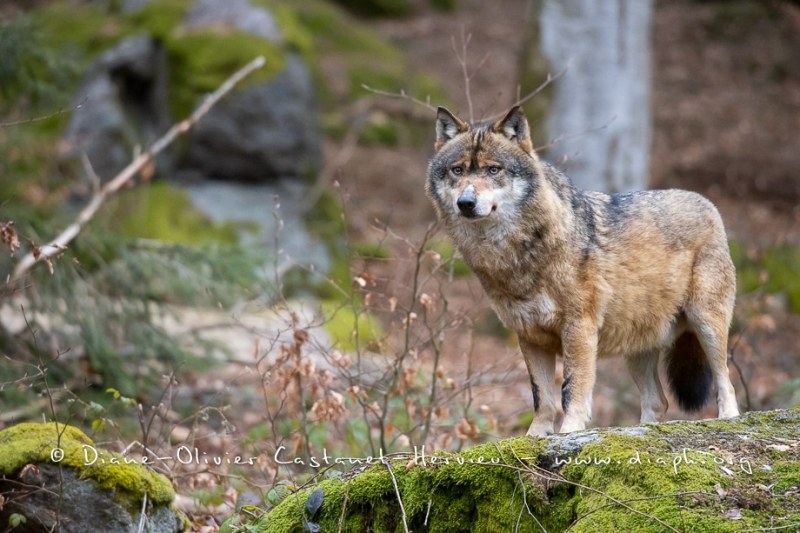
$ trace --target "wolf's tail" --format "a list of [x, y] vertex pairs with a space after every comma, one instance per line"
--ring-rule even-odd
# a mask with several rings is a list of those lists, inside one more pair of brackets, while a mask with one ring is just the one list
[[669, 385], [681, 408], [686, 411], [697, 411], [705, 405], [711, 393], [712, 379], [711, 370], [705, 354], [695, 334], [691, 332], [684, 332], [676, 341], [666, 357], [666, 368]]

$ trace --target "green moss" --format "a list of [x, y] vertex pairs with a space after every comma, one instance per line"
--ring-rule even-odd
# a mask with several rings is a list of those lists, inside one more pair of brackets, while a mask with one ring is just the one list
[[322, 307], [325, 318], [325, 328], [334, 343], [339, 349], [351, 351], [358, 347], [362, 348], [380, 341], [383, 335], [382, 327], [378, 319], [363, 311], [355, 312], [352, 306], [331, 301], [323, 303]]
[[122, 496], [133, 509], [138, 509], [142, 497], [146, 494], [149, 500], [155, 504], [169, 504], [174, 500], [175, 494], [169, 480], [137, 463], [125, 464], [125, 459], [122, 455], [99, 448], [83, 433], [77, 428], [60, 424], [23, 423], [0, 431], [0, 474], [13, 475], [27, 464], [52, 462], [51, 453], [59, 447], [64, 453], [60, 464], [78, 470], [83, 477], [96, 481], [102, 488], [114, 491], [115, 495]]
[[[774, 526], [776, 517], [785, 520], [800, 511], [800, 501], [789, 489], [800, 484], [800, 460], [797, 449], [790, 446], [771, 454], [764, 448], [764, 442], [741, 436], [770, 433], [779, 443], [797, 432], [800, 409], [750, 414], [735, 420], [688, 422], [680, 424], [682, 432], [664, 432], [665, 425], [631, 430], [597, 430], [583, 435], [557, 436], [546, 439], [515, 438], [477, 446], [456, 454], [439, 453], [406, 469], [407, 458], [395, 462], [393, 470], [411, 530], [418, 531], [664, 531], [670, 527], [682, 531], [734, 531]], [[323, 482], [287, 498], [265, 516], [251, 524], [255, 531], [303, 531], [303, 505], [311, 492], [322, 488], [325, 500], [316, 521], [324, 531], [337, 531], [342, 517], [342, 531], [403, 531], [394, 486], [386, 465], [376, 465], [357, 475]], [[752, 471], [729, 461], [743, 457], [752, 463]], [[733, 509], [741, 510], [742, 520], [731, 520], [725, 515]], [[501, 465], [474, 464], [481, 455], [487, 463], [499, 458]], [[773, 495], [763, 486], [773, 486]], [[524, 492], [527, 508], [521, 505]], [[458, 457], [466, 464], [454, 463]]]
[[[379, 532], [388, 531], [402, 532], [403, 528], [394, 488], [388, 469], [390, 464], [402, 496], [409, 530], [439, 533], [446, 532], [541, 531], [526, 509], [540, 510], [545, 503], [543, 486], [527, 476], [521, 476], [515, 468], [518, 458], [534, 458], [544, 450], [541, 444], [525, 437], [477, 446], [458, 454], [438, 453], [432, 456], [418, 449], [417, 465], [407, 468], [408, 459], [394, 460], [384, 464], [375, 464], [352, 480], [330, 479], [286, 498], [256, 525], [256, 530], [267, 532], [303, 532], [304, 517], [302, 509], [310, 493], [321, 488], [324, 496], [322, 508], [316, 520], [324, 531], [360, 532], [367, 530]], [[339, 523], [345, 499], [347, 504], [340, 530]]]
[[159, 181], [146, 186], [139, 187], [123, 192], [108, 205], [102, 216], [107, 227], [122, 237], [155, 240], [165, 242], [183, 244], [206, 244], [213, 243], [232, 244], [238, 242], [236, 226], [232, 224], [217, 224], [208, 219], [204, 214], [194, 207], [187, 193], [166, 182]]
[[130, 29], [144, 30], [150, 33], [153, 37], [162, 41], [168, 40], [186, 17], [192, 4], [192, 0], [161, 0], [157, 2], [149, 2], [126, 17]]
[[215, 90], [233, 73], [259, 55], [263, 55], [266, 59], [265, 65], [253, 73], [239, 89], [256, 82], [266, 80], [282, 70], [285, 65], [285, 53], [280, 46], [265, 39], [238, 31], [223, 32], [206, 30], [171, 35], [166, 41], [171, 77], [173, 81], [170, 96], [170, 104], [174, 117], [185, 118], [198, 103], [201, 96]]
[[[625, 501], [711, 488], [721, 480], [718, 467], [702, 452], [692, 450], [686, 452], [679, 465], [675, 466], [675, 455], [666, 442], [657, 439], [632, 437], [617, 435], [607, 435], [598, 443], [585, 446], [575, 461], [587, 461], [592, 464], [591, 468], [573, 463], [563, 468], [562, 473], [569, 480], [597, 490], [576, 492], [568, 502], [574, 504], [574, 519], [581, 518], [574, 527], [575, 531], [609, 531], [613, 530], [662, 531], [663, 527], [652, 516], [671, 524], [680, 523], [684, 509], [680, 498], [669, 497], [647, 500], [631, 505], [636, 509], [651, 516], [622, 511], [617, 505], [608, 505], [612, 498]], [[597, 464], [597, 460], [609, 463]]]
[[314, 51], [313, 36], [301, 22], [294, 9], [276, 0], [255, 0], [254, 4], [262, 7], [266, 9], [275, 16], [283, 38], [289, 47], [298, 52], [310, 63], [316, 63], [316, 55]]

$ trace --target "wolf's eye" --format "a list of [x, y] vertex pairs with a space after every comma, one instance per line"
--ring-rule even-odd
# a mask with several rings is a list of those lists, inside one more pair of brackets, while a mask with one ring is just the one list
[[451, 167], [451, 171], [454, 175], [458, 176], [462, 175], [464, 170], [463, 166], [459, 165]]
[[488, 167], [488, 173], [491, 175], [496, 175], [501, 171], [501, 167], [496, 165], [494, 165]]

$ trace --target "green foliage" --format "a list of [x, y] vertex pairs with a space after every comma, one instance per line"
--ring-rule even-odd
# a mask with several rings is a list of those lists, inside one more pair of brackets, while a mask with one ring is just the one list
[[396, 125], [387, 117], [383, 117], [370, 121], [364, 126], [359, 139], [362, 144], [369, 146], [379, 146], [394, 147], [398, 145], [399, 141]]
[[98, 3], [82, 4], [79, 9], [72, 2], [57, 1], [45, 4], [34, 12], [32, 16], [42, 30], [42, 34], [53, 49], [61, 51], [66, 57], [72, 58], [82, 66], [86, 65], [96, 53], [112, 45], [122, 37], [124, 28], [119, 18], [103, 9]]
[[378, 319], [363, 311], [356, 312], [351, 305], [342, 305], [335, 302], [324, 302], [322, 308], [325, 315], [325, 328], [338, 349], [349, 351], [356, 349], [356, 344], [362, 350], [370, 344], [378, 342], [383, 335], [382, 327]]
[[350, 245], [356, 256], [366, 259], [381, 260], [386, 260], [390, 259], [391, 255], [390, 251], [385, 247], [379, 244], [370, 242], [355, 242]]
[[0, 111], [7, 111], [20, 97], [25, 96], [40, 107], [64, 101], [66, 94], [65, 89], [68, 83], [75, 75], [74, 65], [63, 59], [56, 50], [45, 42], [41, 29], [30, 17], [19, 16], [11, 20], [0, 23], [0, 94]]
[[747, 293], [762, 289], [771, 294], [784, 293], [788, 297], [791, 309], [795, 313], [800, 313], [800, 278], [797, 274], [800, 270], [800, 248], [785, 245], [771, 248], [757, 254], [748, 255], [739, 243], [731, 240], [730, 245], [732, 258], [737, 269], [737, 283], [739, 291]]
[[8, 524], [12, 529], [27, 524], [27, 519], [24, 515], [17, 513], [12, 513], [9, 517]]

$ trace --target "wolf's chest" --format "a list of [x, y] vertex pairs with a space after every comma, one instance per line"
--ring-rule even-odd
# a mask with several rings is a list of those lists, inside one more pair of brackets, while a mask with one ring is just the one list
[[520, 299], [496, 294], [490, 294], [493, 308], [504, 325], [518, 333], [528, 331], [534, 328], [552, 329], [557, 320], [558, 310], [555, 302], [546, 292], [542, 291], [529, 297]]

